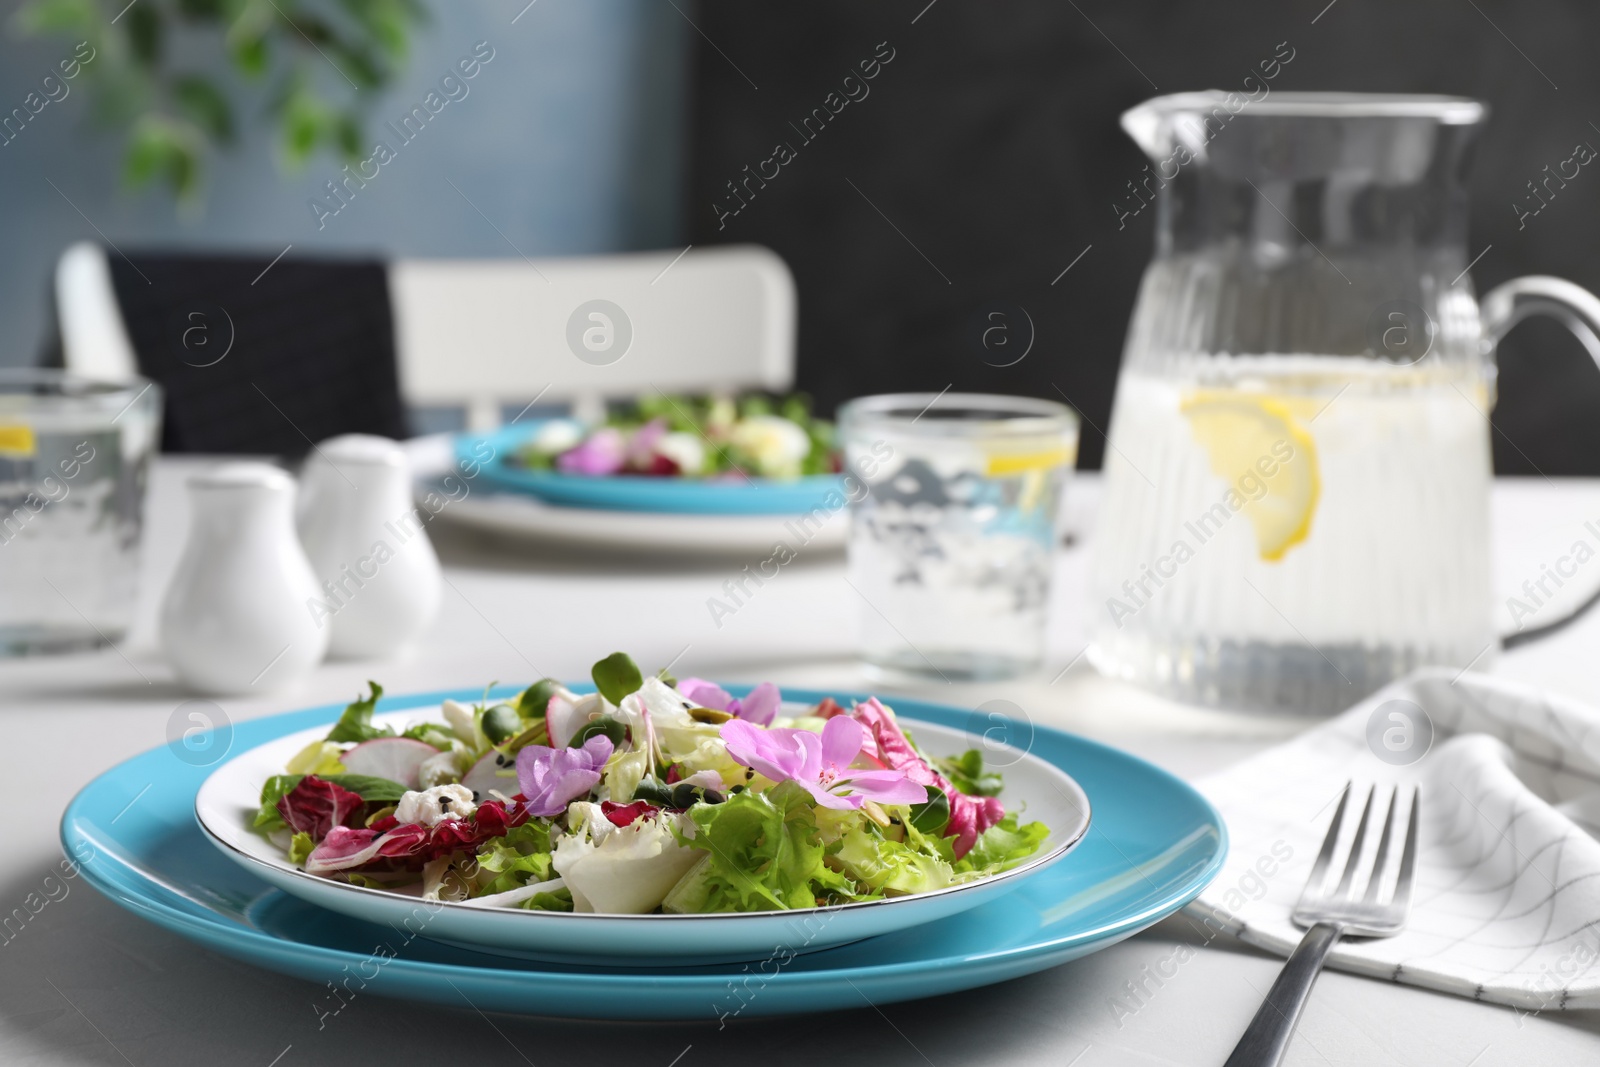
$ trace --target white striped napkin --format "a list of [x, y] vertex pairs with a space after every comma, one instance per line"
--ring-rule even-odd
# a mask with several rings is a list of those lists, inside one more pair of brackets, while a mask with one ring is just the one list
[[[1422, 814], [1412, 912], [1405, 932], [1389, 939], [1342, 941], [1331, 953], [1330, 967], [1533, 1010], [1600, 1007], [1600, 732], [1600, 712], [1579, 703], [1482, 675], [1427, 669], [1400, 680], [1361, 704], [1292, 740], [1198, 783], [1227, 821], [1232, 846], [1223, 872], [1189, 909], [1206, 924], [1285, 955], [1303, 935], [1289, 920], [1346, 780], [1357, 781], [1342, 836], [1347, 844], [1368, 788], [1375, 785], [1374, 820], [1381, 819], [1395, 784], [1404, 819], [1413, 785], [1422, 790]], [[1376, 851], [1377, 821], [1365, 839], [1368, 858]], [[1397, 866], [1397, 850], [1390, 849], [1389, 880]]]

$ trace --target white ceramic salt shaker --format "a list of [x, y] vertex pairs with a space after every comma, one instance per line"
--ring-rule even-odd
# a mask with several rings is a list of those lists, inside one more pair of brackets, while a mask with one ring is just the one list
[[263, 462], [228, 462], [189, 478], [190, 530], [181, 560], [163, 601], [160, 617], [160, 638], [165, 655], [182, 681], [198, 691], [219, 695], [243, 695], [282, 689], [302, 677], [324, 658], [329, 640], [328, 628], [319, 625], [306, 604], [320, 593], [293, 526], [294, 482], [286, 472]]
[[440, 566], [412, 498], [411, 473], [405, 452], [396, 442], [382, 437], [354, 434], [323, 441], [308, 459], [302, 475], [302, 501], [299, 510], [299, 535], [321, 589], [321, 604], [315, 612], [331, 631], [330, 656], [348, 659], [391, 658], [413, 643], [434, 619], [443, 593]]

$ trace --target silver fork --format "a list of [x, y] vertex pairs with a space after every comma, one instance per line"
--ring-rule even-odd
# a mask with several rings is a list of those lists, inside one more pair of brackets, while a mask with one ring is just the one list
[[1306, 885], [1292, 913], [1293, 922], [1308, 931], [1286, 963], [1258, 1011], [1224, 1067], [1272, 1067], [1280, 1061], [1328, 952], [1342, 936], [1385, 937], [1399, 933], [1405, 925], [1411, 896], [1420, 806], [1420, 791], [1414, 790], [1394, 892], [1386, 903], [1378, 900], [1393, 833], [1398, 801], [1398, 786], [1393, 792], [1364, 895], [1357, 901], [1353, 888], [1376, 789], [1370, 790], [1337, 884], [1331, 893], [1325, 891], [1326, 876], [1337, 844], [1352, 785], [1347, 783]]

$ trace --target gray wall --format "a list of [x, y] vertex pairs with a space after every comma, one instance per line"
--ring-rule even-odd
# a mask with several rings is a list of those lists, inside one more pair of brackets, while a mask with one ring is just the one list
[[[119, 185], [121, 139], [90, 128], [83, 75], [63, 100], [48, 105], [0, 155], [0, 365], [34, 362], [46, 328], [47, 292], [55, 258], [72, 241], [105, 237], [119, 246], [181, 246], [278, 252], [293, 243], [293, 255], [353, 251], [409, 256], [516, 256], [506, 239], [528, 256], [664, 247], [678, 242], [692, 29], [672, 5], [649, 0], [539, 0], [512, 24], [527, 0], [430, 3], [434, 20], [420, 32], [404, 77], [369, 105], [368, 139], [404, 114], [478, 41], [488, 41], [496, 55], [470, 84], [470, 95], [449, 104], [337, 215], [319, 223], [307, 203], [342, 166], [326, 153], [292, 176], [276, 162], [271, 131], [260, 126], [261, 90], [254, 88], [238, 115], [245, 137], [213, 158], [205, 207], [187, 218], [164, 192], [126, 193]], [[10, 111], [73, 50], [62, 38], [20, 40], [9, 34], [0, 40], [0, 111]], [[187, 65], [222, 70], [204, 46], [178, 41]]]

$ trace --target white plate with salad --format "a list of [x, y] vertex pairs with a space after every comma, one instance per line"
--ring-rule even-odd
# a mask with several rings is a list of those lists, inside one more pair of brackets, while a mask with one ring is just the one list
[[822, 511], [800, 517], [769, 514], [707, 514], [658, 512], [643, 520], [639, 514], [622, 510], [555, 505], [527, 493], [501, 491], [484, 473], [484, 464], [499, 454], [484, 438], [472, 437], [466, 446], [482, 453], [468, 461], [461, 458], [463, 437], [453, 434], [435, 434], [405, 442], [415, 479], [415, 498], [418, 506], [443, 523], [504, 538], [574, 547], [588, 551], [718, 558], [760, 553], [764, 559], [782, 545], [781, 557], [838, 552], [844, 547], [850, 525], [846, 498], [832, 501], [822, 493]]
[[509, 700], [376, 714], [380, 687], [350, 705], [334, 724], [296, 733], [247, 751], [215, 770], [195, 798], [199, 824], [224, 854], [283, 890], [331, 910], [439, 940], [506, 955], [576, 962], [672, 965], [748, 960], [829, 947], [939, 919], [988, 901], [1065, 856], [1088, 831], [1089, 799], [1070, 776], [1041, 759], [1005, 746], [975, 749], [970, 734], [931, 722], [899, 719], [882, 701], [787, 703], [770, 683], [735, 693], [702, 679], [643, 675], [628, 656], [617, 652], [594, 665], [592, 693], [542, 680]]

